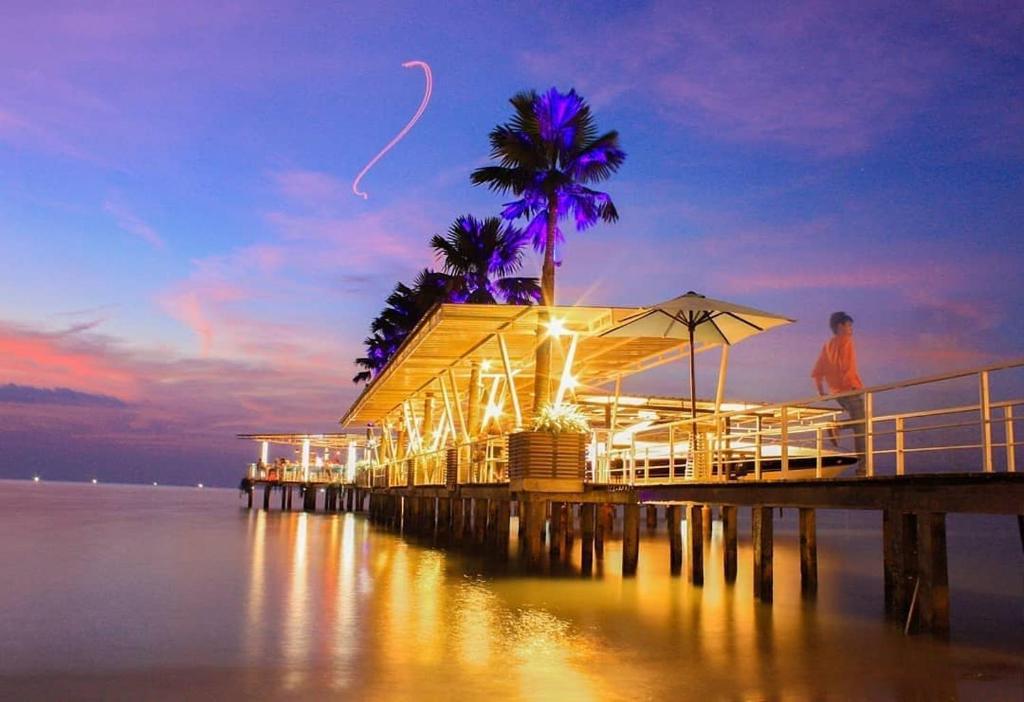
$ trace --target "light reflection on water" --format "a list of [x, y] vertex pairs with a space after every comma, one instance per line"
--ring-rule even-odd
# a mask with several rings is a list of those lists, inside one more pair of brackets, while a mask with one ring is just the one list
[[795, 536], [787, 520], [777, 523], [775, 604], [767, 607], [752, 600], [749, 542], [741, 542], [737, 583], [724, 585], [718, 524], [705, 554], [706, 584], [700, 589], [668, 575], [667, 535], [643, 532], [639, 574], [631, 580], [619, 577], [620, 542], [609, 541], [591, 579], [579, 575], [579, 550], [545, 577], [522, 573], [517, 560], [489, 562], [463, 551], [442, 549], [372, 528], [361, 516], [242, 511], [233, 492], [81, 486], [4, 484], [0, 499], [0, 562], [6, 563], [0, 594], [0, 681], [0, 697], [18, 699], [65, 697], [179, 699], [184, 693], [221, 699], [336, 696], [375, 699], [660, 699], [668, 697], [720, 699], [883, 699], [977, 697], [1018, 700], [1024, 695], [1020, 549], [1009, 521], [1002, 541], [992, 536], [1003, 522], [983, 523], [984, 538], [950, 536], [955, 641], [947, 645], [920, 638], [907, 639], [881, 621], [880, 542], [870, 523], [839, 518], [837, 530], [819, 526], [820, 594], [815, 604], [801, 602]]

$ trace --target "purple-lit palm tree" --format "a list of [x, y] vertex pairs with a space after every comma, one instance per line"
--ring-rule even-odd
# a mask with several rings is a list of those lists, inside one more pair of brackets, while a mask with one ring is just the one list
[[447, 275], [451, 301], [490, 304], [501, 301], [513, 304], [531, 304], [541, 300], [540, 286], [536, 278], [514, 276], [522, 264], [523, 252], [528, 240], [522, 231], [496, 217], [480, 220], [468, 215], [457, 218], [445, 236], [435, 234], [430, 243], [439, 258], [443, 273]]
[[419, 274], [411, 287], [400, 281], [386, 300], [386, 308], [371, 322], [371, 335], [364, 340], [366, 355], [355, 360], [356, 365], [363, 369], [352, 378], [354, 383], [367, 382], [383, 369], [405, 339], [427, 312], [437, 304], [451, 300], [452, 281], [449, 275], [424, 268]]
[[[505, 205], [503, 215], [506, 219], [529, 218], [525, 232], [537, 250], [543, 252], [541, 284], [543, 304], [555, 304], [555, 284], [556, 248], [563, 237], [558, 221], [572, 215], [578, 232], [591, 227], [599, 220], [615, 222], [619, 215], [608, 194], [587, 186], [609, 179], [626, 159], [615, 130], [599, 135], [589, 105], [572, 90], [564, 94], [553, 87], [545, 93], [521, 92], [510, 100], [515, 112], [510, 121], [494, 128], [490, 133], [491, 157], [499, 164], [476, 169], [471, 176], [471, 181], [500, 193], [511, 193], [519, 199]], [[551, 348], [550, 340], [538, 345], [536, 367], [534, 410], [538, 410], [550, 397], [550, 364]]]

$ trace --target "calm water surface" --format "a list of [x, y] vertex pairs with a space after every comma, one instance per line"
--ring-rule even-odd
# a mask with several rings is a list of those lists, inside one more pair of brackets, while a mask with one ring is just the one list
[[883, 621], [878, 515], [819, 512], [820, 595], [813, 605], [800, 602], [794, 512], [776, 521], [775, 604], [767, 607], [752, 600], [749, 527], [741, 518], [740, 573], [734, 587], [723, 584], [718, 524], [706, 555], [706, 584], [701, 589], [669, 576], [667, 538], [663, 530], [643, 535], [638, 577], [624, 581], [619, 575], [620, 543], [611, 541], [594, 577], [581, 577], [574, 561], [543, 577], [525, 575], [514, 557], [504, 565], [467, 552], [444, 550], [372, 528], [361, 516], [246, 511], [235, 490], [0, 482], [0, 699], [422, 699], [560, 700], [619, 699], [1024, 699], [1024, 559], [1014, 519], [949, 518], [953, 635], [949, 644], [904, 635]]

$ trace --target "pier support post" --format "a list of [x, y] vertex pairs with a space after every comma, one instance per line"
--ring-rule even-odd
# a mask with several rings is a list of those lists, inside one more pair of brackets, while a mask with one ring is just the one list
[[559, 502], [551, 502], [549, 528], [549, 553], [552, 559], [558, 558], [560, 556], [565, 536], [564, 528], [565, 510], [565, 503]]
[[501, 559], [505, 559], [508, 555], [510, 530], [511, 508], [511, 504], [510, 500], [496, 500], [495, 503], [493, 531], [497, 556]]
[[713, 524], [713, 509], [711, 505], [704, 505], [702, 509], [702, 519], [701, 523], [704, 543], [710, 544]]
[[687, 529], [688, 539], [687, 538], [688, 548], [687, 554], [689, 581], [695, 585], [703, 585], [704, 579], [703, 556], [703, 550], [705, 531], [703, 527], [703, 519], [705, 515], [705, 506], [697, 505], [689, 505]]
[[639, 514], [640, 508], [639, 504], [633, 503], [624, 505], [622, 567], [622, 576], [635, 576], [637, 571], [639, 550]]
[[281, 493], [280, 498], [280, 510], [285, 512], [286, 506], [287, 488], [282, 484], [280, 488]]
[[941, 637], [948, 636], [950, 619], [945, 513], [924, 513], [917, 516], [918, 567], [920, 583], [918, 598], [919, 620], [923, 630]]
[[566, 502], [564, 511], [563, 528], [564, 539], [562, 553], [564, 560], [570, 560], [573, 551], [575, 536], [575, 504]]
[[427, 536], [434, 536], [436, 525], [437, 501], [435, 497], [431, 497], [424, 498], [423, 522], [424, 532]]
[[722, 505], [721, 510], [722, 528], [723, 532], [724, 552], [723, 562], [725, 583], [731, 584], [736, 582], [738, 560], [737, 555], [738, 533], [738, 509], [734, 506]]
[[799, 508], [799, 533], [800, 555], [801, 590], [802, 596], [806, 598], [813, 598], [817, 595], [818, 585], [817, 552], [816, 539], [816, 514], [814, 509], [806, 508]]
[[473, 513], [473, 539], [475, 544], [482, 545], [486, 543], [488, 508], [489, 501], [486, 499], [476, 498], [472, 501], [474, 506]]
[[668, 505], [666, 509], [666, 521], [670, 550], [670, 571], [671, 575], [679, 575], [682, 570], [682, 557], [683, 555], [681, 525], [682, 519], [682, 507], [679, 505]]
[[464, 530], [464, 502], [462, 498], [454, 497], [451, 502], [451, 536], [454, 541], [458, 542], [462, 541]]
[[246, 486], [247, 502], [247, 509], [251, 510], [253, 506], [253, 495], [254, 487], [251, 483]]
[[592, 572], [594, 549], [595, 527], [596, 503], [583, 503], [580, 508], [581, 550], [581, 569], [583, 573], [588, 575]]
[[405, 496], [401, 496], [402, 510], [401, 533], [408, 533], [412, 527], [413, 517], [412, 498]]
[[595, 536], [594, 547], [595, 557], [599, 560], [603, 560], [605, 539], [611, 535], [611, 531], [608, 525], [610, 521], [608, 517], [610, 511], [614, 508], [610, 505], [601, 503], [597, 508], [595, 518]]
[[263, 498], [263, 511], [269, 511], [270, 507], [271, 492], [272, 488], [268, 482], [264, 487]]
[[447, 497], [438, 497], [437, 514], [437, 530], [440, 537], [446, 539], [450, 536], [451, 518], [451, 498]]
[[753, 516], [752, 532], [754, 567], [753, 577], [754, 597], [764, 602], [771, 602], [773, 598], [773, 513], [772, 507], [762, 506], [752, 508]]
[[522, 505], [526, 520], [526, 528], [525, 539], [528, 565], [532, 568], [539, 568], [543, 560], [543, 546], [542, 535], [546, 519], [546, 503], [542, 501], [524, 501]]
[[646, 505], [646, 526], [648, 530], [655, 530], [657, 527], [657, 505]]

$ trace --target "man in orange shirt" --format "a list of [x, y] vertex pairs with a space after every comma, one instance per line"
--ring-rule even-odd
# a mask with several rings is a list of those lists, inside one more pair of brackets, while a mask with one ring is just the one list
[[[830, 394], [844, 393], [863, 389], [863, 384], [858, 374], [853, 338], [853, 318], [841, 311], [832, 314], [829, 322], [833, 336], [823, 347], [811, 374], [820, 395], [826, 395], [825, 383]], [[865, 475], [863, 464], [865, 451], [864, 400], [862, 394], [836, 398], [848, 415], [854, 434], [855, 449], [858, 459], [856, 475]]]

